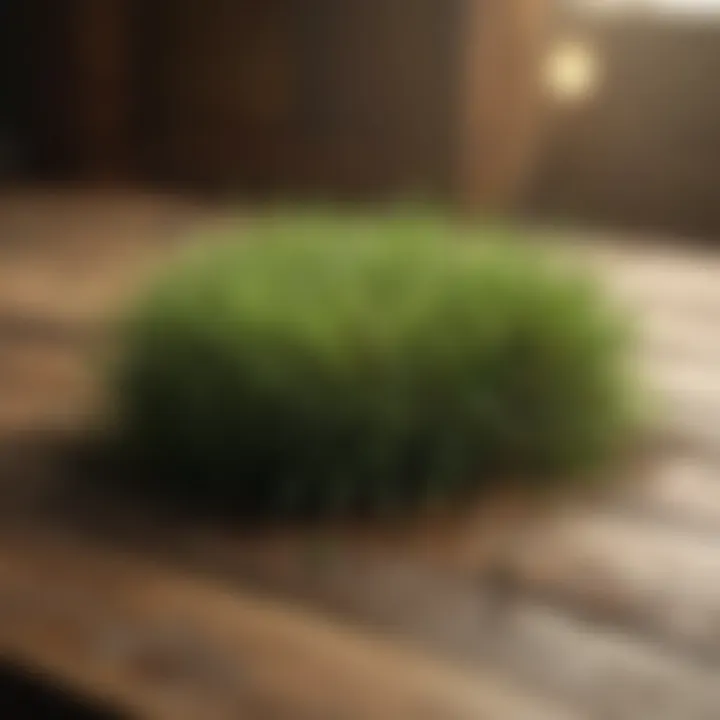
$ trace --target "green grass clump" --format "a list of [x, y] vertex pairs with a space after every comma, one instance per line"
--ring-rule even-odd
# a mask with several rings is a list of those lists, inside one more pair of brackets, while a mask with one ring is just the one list
[[628, 430], [627, 338], [622, 322], [590, 280], [508, 240], [509, 231], [460, 230], [430, 218], [400, 215], [358, 219], [328, 214], [295, 214], [268, 218], [174, 267], [152, 288], [128, 322], [116, 378], [119, 432], [125, 452], [148, 470], [142, 481], [172, 498], [215, 503], [251, 513], [375, 512], [458, 498], [516, 477], [535, 485], [559, 482], [595, 468], [612, 457]]

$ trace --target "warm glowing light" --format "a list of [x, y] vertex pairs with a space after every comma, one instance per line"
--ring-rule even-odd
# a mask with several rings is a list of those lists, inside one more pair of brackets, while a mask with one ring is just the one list
[[549, 58], [546, 69], [546, 81], [552, 93], [560, 99], [567, 101], [577, 101], [582, 100], [593, 94], [599, 81], [599, 73], [596, 57], [589, 46], [585, 43], [578, 41], [563, 42], [556, 47]]
[[634, 12], [669, 14], [680, 16], [703, 14], [716, 15], [720, 12], [720, 0], [566, 0], [571, 7], [592, 12], [615, 13]]

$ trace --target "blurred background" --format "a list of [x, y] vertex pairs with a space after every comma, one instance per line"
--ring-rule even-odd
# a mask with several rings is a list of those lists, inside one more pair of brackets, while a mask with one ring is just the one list
[[[47, 710], [31, 709], [43, 692], [3, 673], [6, 659], [46, 671], [44, 685], [61, 678], [76, 690], [142, 711], [128, 717], [222, 719], [241, 715], [208, 711], [226, 691], [195, 662], [203, 641], [227, 654], [212, 667], [261, 668], [244, 690], [245, 718], [341, 717], [357, 701], [359, 720], [416, 720], [431, 703], [438, 718], [672, 720], [717, 720], [720, 594], [719, 402], [717, 320], [719, 267], [713, 246], [720, 230], [720, 93], [720, 0], [0, 0], [0, 595], [0, 711], [11, 717], [80, 717], [78, 709], [59, 710], [65, 699], [49, 698]], [[628, 470], [639, 491], [570, 514], [531, 537], [518, 532], [513, 509], [389, 530], [348, 527], [338, 536], [309, 538], [288, 527], [269, 537], [160, 515], [68, 491], [78, 442], [95, 429], [99, 358], [106, 360], [108, 329], [116, 313], [188, 237], [242, 224], [262, 202], [311, 201], [388, 202], [414, 200], [480, 218], [499, 215], [524, 222], [536, 236], [578, 250], [623, 309], [640, 319], [639, 357], [645, 378], [660, 390], [662, 431], [649, 449], [650, 462]], [[363, 637], [389, 629], [406, 633], [439, 662], [429, 670], [397, 651], [394, 638], [372, 656]], [[492, 575], [485, 529], [499, 526], [521, 546], [511, 575]], [[106, 636], [153, 635], [163, 636], [119, 658], [107, 650]], [[477, 610], [496, 579], [506, 624]], [[281, 599], [280, 610], [254, 604], [257, 589]], [[435, 679], [431, 700], [420, 689]], [[300, 604], [321, 616], [308, 621]]]
[[720, 212], [715, 201], [720, 143], [717, 132], [720, 104], [715, 101], [714, 80], [720, 62], [718, 5], [712, 0], [512, 0], [482, 3], [465, 0], [343, 0], [266, 0], [89, 1], [3, 0], [0, 13], [0, 172], [4, 182], [118, 182], [126, 185], [223, 191], [242, 196], [422, 197], [480, 207], [495, 206], [554, 220], [711, 237], [719, 228]]

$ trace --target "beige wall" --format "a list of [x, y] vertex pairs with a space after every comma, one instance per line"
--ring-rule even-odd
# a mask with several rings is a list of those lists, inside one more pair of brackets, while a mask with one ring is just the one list
[[711, 21], [676, 23], [667, 22], [629, 21], [612, 25], [582, 26], [583, 32], [597, 44], [604, 77], [596, 97], [580, 108], [556, 108], [554, 123], [528, 204], [530, 208], [544, 215], [611, 225], [638, 227], [663, 231], [712, 236], [720, 232], [720, 97], [716, 86], [720, 75], [720, 23]]

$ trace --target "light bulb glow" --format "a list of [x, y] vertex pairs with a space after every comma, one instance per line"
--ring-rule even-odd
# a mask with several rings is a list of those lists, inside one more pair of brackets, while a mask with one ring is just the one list
[[557, 45], [548, 60], [546, 68], [546, 82], [552, 94], [560, 100], [572, 102], [582, 101], [593, 94], [599, 81], [599, 70], [596, 56], [588, 45], [580, 41], [569, 41]]

